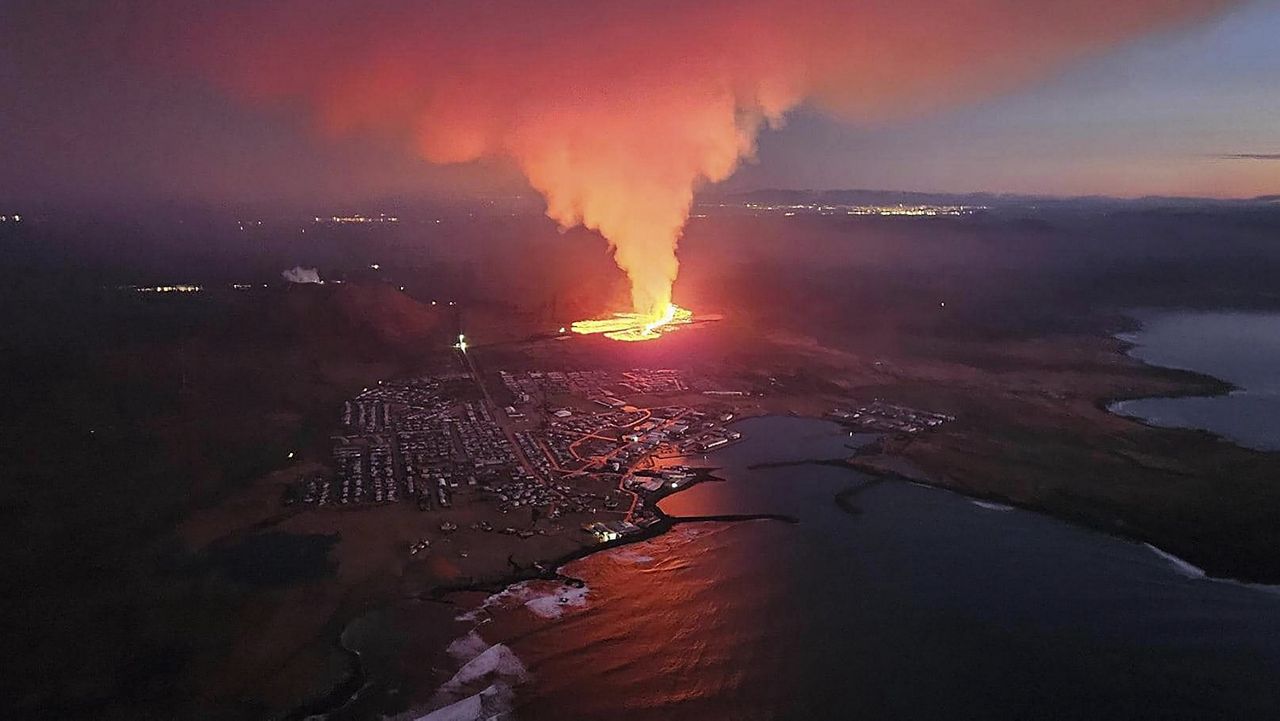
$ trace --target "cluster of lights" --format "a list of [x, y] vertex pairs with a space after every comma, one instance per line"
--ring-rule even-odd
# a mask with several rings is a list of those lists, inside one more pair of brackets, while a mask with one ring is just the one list
[[325, 218], [317, 216], [313, 218], [315, 223], [334, 224], [354, 224], [377, 223], [396, 223], [400, 221], [398, 217], [380, 213], [375, 216], [366, 216], [361, 214], [357, 214], [344, 216], [332, 216]]
[[22, 222], [22, 216], [18, 214], [11, 215], [0, 215], [0, 222]]
[[965, 216], [988, 210], [988, 206], [944, 205], [911, 205], [901, 204], [880, 206], [876, 205], [856, 206], [809, 204], [785, 205], [770, 205], [749, 203], [745, 205], [749, 210], [768, 212], [782, 212], [785, 217], [794, 216], [801, 212], [828, 215], [883, 216], [929, 217], [942, 216]]
[[692, 311], [668, 303], [666, 310], [657, 317], [639, 313], [616, 313], [608, 318], [578, 321], [571, 324], [571, 330], [575, 333], [587, 335], [600, 334], [612, 340], [631, 342], [654, 340], [665, 333], [673, 331], [694, 321]]
[[144, 293], [190, 293], [203, 291], [203, 287], [199, 285], [189, 284], [177, 284], [173, 285], [150, 286], [142, 287], [130, 286], [129, 288], [137, 292]]

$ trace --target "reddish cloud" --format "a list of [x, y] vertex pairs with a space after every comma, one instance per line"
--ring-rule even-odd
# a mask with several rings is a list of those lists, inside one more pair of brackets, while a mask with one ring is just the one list
[[226, 0], [178, 10], [172, 2], [135, 9], [127, 39], [145, 54], [193, 68], [240, 97], [305, 104], [325, 133], [375, 132], [402, 135], [413, 150], [432, 162], [457, 163], [492, 155], [511, 159], [546, 198], [549, 215], [567, 227], [581, 223], [603, 233], [632, 282], [635, 310], [652, 315], [666, 308], [677, 269], [675, 248], [697, 184], [726, 178], [743, 158], [751, 156], [760, 127], [781, 122], [788, 110], [807, 102], [852, 121], [882, 120], [973, 100], [1033, 80], [1064, 63], [1138, 35], [1202, 17], [1232, 3], [1225, 0], [877, 0], [848, 1], [740, 0], [583, 2], [350, 0], [324, 3], [277, 0], [269, 3]]

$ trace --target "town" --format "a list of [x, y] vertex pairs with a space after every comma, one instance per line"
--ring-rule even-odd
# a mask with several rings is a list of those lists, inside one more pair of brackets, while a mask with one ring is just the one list
[[[706, 401], [683, 371], [671, 370], [497, 372], [492, 393], [468, 361], [464, 371], [378, 382], [342, 404], [339, 430], [332, 437], [332, 474], [316, 474], [299, 482], [291, 500], [335, 510], [367, 509], [389, 504], [410, 503], [423, 512], [480, 504], [486, 511], [470, 526], [475, 530], [528, 537], [549, 532], [540, 522], [571, 516], [578, 527], [605, 542], [639, 530], [660, 520], [654, 506], [655, 498], [699, 478], [698, 471], [685, 465], [684, 458], [718, 449], [742, 438], [728, 426], [737, 415], [721, 401]], [[442, 533], [457, 530], [457, 523], [447, 519], [439, 524]], [[411, 546], [411, 555], [426, 550], [428, 540]], [[650, 407], [644, 400], [664, 399]]]
[[953, 416], [896, 405], [877, 400], [867, 405], [860, 406], [852, 410], [837, 408], [827, 413], [826, 417], [849, 427], [871, 433], [917, 433], [956, 420]]

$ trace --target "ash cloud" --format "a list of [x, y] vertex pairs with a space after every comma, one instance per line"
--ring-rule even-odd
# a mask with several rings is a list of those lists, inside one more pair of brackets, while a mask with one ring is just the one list
[[666, 308], [678, 270], [676, 247], [698, 185], [724, 179], [753, 154], [761, 129], [782, 124], [788, 112], [804, 103], [853, 122], [880, 122], [967, 103], [1035, 81], [1063, 65], [1147, 33], [1202, 19], [1235, 3], [1228, 0], [883, 0], [797, 2], [793, 0], [644, 0], [532, 2], [512, 0], [363, 0], [254, 2], [227, 0], [216, 3], [137, 3], [118, 35], [136, 43], [158, 68], [187, 67], [247, 101], [305, 106], [323, 134], [374, 133], [400, 137], [410, 150], [433, 163], [462, 163], [493, 157], [512, 163], [545, 198], [548, 215], [565, 227], [581, 225], [601, 232], [631, 282], [634, 311], [654, 316]]

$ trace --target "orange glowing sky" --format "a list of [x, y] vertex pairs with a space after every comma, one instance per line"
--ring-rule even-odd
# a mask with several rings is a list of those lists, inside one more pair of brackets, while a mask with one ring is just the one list
[[429, 188], [441, 192], [508, 183], [512, 171], [543, 196], [550, 219], [599, 230], [632, 283], [632, 310], [652, 318], [667, 310], [678, 268], [677, 245], [694, 193], [710, 182], [753, 186], [906, 188], [913, 190], [1254, 196], [1276, 191], [1277, 163], [1228, 159], [1233, 152], [1276, 153], [1277, 67], [1274, 39], [1280, 18], [1273, 5], [1227, 0], [644, 0], [589, 1], [443, 0], [223, 1], [219, 3], [143, 0], [98, 4], [18, 0], [0, 11], [0, 83], [24, 100], [0, 118], [0, 132], [19, 141], [1, 148], [0, 192], [25, 193], [182, 193], [200, 197], [364, 196]]
[[468, 2], [254, 3], [222, 2], [199, 13], [146, 19], [165, 37], [180, 38], [179, 55], [233, 93], [252, 99], [301, 103], [310, 108], [325, 133], [376, 132], [402, 136], [411, 149], [434, 163], [461, 163], [492, 156], [510, 159], [546, 201], [548, 215], [565, 227], [581, 225], [601, 232], [631, 283], [632, 311], [653, 319], [667, 313], [678, 268], [676, 246], [698, 185], [725, 179], [754, 151], [761, 127], [782, 124], [788, 112], [805, 102], [854, 123], [922, 114], [1030, 82], [1066, 61], [1170, 24], [1198, 19], [1229, 5], [1225, 0], [1076, 0], [1072, 3], [995, 0], [873, 0], [802, 3], [767, 0], [649, 2]]
[[[1114, 2], [929, 0], [820, 2], [455, 2], [249, 2], [14, 0], [0, 4], [0, 80], [9, 99], [0, 118], [0, 196], [67, 201], [90, 196], [122, 202], [161, 198], [222, 202], [281, 198], [356, 201], [390, 194], [520, 192], [519, 173], [502, 139], [533, 114], [551, 121], [589, 106], [606, 109], [624, 96], [649, 105], [629, 113], [641, 130], [667, 89], [727, 88], [733, 104], [783, 106], [803, 94], [807, 109], [761, 139], [760, 161], [734, 174], [733, 187], [851, 188], [1068, 194], [1249, 196], [1276, 192], [1277, 164], [1220, 161], [1219, 155], [1280, 153], [1275, 118], [1280, 111], [1280, 7], [1276, 3], [1124, 0]], [[426, 166], [412, 149], [417, 144], [436, 160], [490, 154], [481, 166]]]

